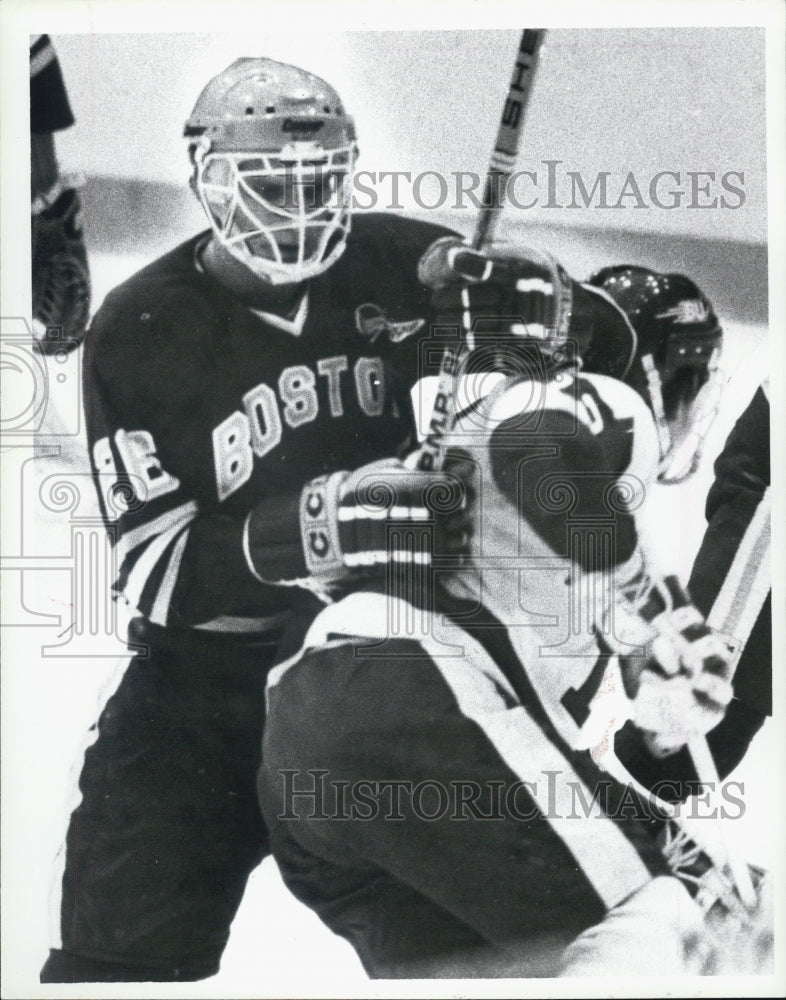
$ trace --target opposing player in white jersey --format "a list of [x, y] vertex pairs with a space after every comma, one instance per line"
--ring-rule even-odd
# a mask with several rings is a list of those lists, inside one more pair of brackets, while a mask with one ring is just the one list
[[[695, 844], [687, 867], [664, 799], [636, 782], [615, 755], [615, 734], [627, 723], [644, 754], [666, 762], [690, 739], [717, 726], [731, 697], [724, 651], [675, 579], [651, 579], [636, 516], [658, 471], [659, 447], [652, 415], [636, 393], [615, 379], [580, 372], [569, 338], [560, 333], [559, 300], [545, 282], [518, 290], [542, 301], [541, 323], [517, 324], [501, 313], [471, 323], [472, 341], [456, 386], [458, 416], [447, 459], [456, 487], [444, 507], [468, 502], [475, 524], [466, 558], [446, 560], [418, 580], [393, 573], [334, 604], [316, 617], [300, 654], [270, 673], [260, 797], [278, 864], [288, 885], [332, 929], [350, 941], [372, 977], [585, 975], [606, 972], [658, 975], [667, 961], [672, 972], [707, 972], [719, 953], [702, 907], [718, 899], [718, 872]], [[455, 281], [437, 290], [441, 308], [468, 302], [470, 286]], [[675, 769], [666, 798], [685, 797]], [[508, 269], [511, 259], [480, 265]]]

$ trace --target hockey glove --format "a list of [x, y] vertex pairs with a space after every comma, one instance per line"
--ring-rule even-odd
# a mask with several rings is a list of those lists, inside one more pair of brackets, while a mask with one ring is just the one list
[[451, 472], [424, 472], [405, 467], [401, 462], [391, 459], [371, 463], [351, 472], [343, 471], [313, 479], [302, 491], [300, 503], [300, 526], [306, 565], [311, 575], [327, 583], [344, 579], [393, 563], [429, 566], [434, 555], [459, 557], [466, 549], [470, 537], [469, 490], [466, 482]]
[[496, 242], [484, 251], [475, 251], [454, 237], [443, 237], [429, 247], [419, 262], [419, 278], [424, 285], [433, 289], [432, 304], [437, 325], [457, 328], [471, 350], [478, 347], [487, 339], [534, 342], [549, 354], [565, 343], [570, 327], [574, 283], [555, 259], [541, 251]]
[[84, 337], [89, 317], [91, 291], [87, 256], [80, 224], [80, 203], [78, 191], [67, 187], [51, 206], [45, 207], [32, 215], [32, 275], [34, 348], [44, 354], [74, 350]]
[[644, 734], [644, 741], [653, 756], [664, 757], [675, 753], [695, 736], [704, 735], [721, 722], [733, 693], [728, 649], [709, 628], [676, 578], [670, 575], [652, 586], [637, 608], [623, 604], [617, 606], [614, 633], [625, 691], [631, 701], [633, 722]]

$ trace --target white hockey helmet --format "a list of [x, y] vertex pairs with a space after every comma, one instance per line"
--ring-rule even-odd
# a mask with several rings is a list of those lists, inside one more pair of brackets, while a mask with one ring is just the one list
[[352, 181], [357, 150], [353, 119], [345, 113], [338, 93], [322, 79], [299, 68], [264, 58], [241, 58], [211, 80], [202, 91], [184, 128], [193, 167], [192, 185], [206, 213], [216, 237], [230, 253], [262, 279], [273, 284], [297, 283], [324, 272], [343, 252], [350, 227]]

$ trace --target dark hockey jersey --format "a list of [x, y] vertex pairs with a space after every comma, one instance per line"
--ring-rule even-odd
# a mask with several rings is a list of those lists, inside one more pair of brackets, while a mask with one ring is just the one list
[[[195, 237], [147, 267], [111, 293], [95, 317], [85, 347], [85, 399], [90, 453], [99, 496], [117, 557], [117, 589], [144, 618], [159, 625], [251, 633], [271, 627], [290, 606], [307, 574], [298, 534], [297, 505], [302, 486], [315, 475], [364, 464], [414, 446], [415, 427], [410, 392], [425, 364], [423, 346], [430, 334], [429, 291], [417, 281], [417, 263], [425, 248], [447, 230], [391, 215], [358, 215], [345, 252], [332, 268], [310, 282], [299, 312], [287, 330], [231, 295], [200, 269], [197, 252], [206, 235]], [[244, 551], [244, 524], [252, 508], [263, 502], [269, 528], [265, 583], [254, 574]]]
[[[753, 607], [756, 616], [743, 647], [733, 682], [735, 695], [723, 719], [706, 737], [721, 779], [726, 777], [742, 760], [753, 737], [772, 712], [772, 634], [771, 593], [759, 604], [755, 596], [769, 573], [769, 517], [762, 518], [761, 502], [770, 484], [770, 418], [768, 396], [760, 386], [732, 429], [714, 466], [715, 479], [706, 499], [707, 528], [687, 585], [696, 606], [720, 629], [719, 621], [713, 621], [713, 609], [723, 590], [727, 624], [720, 630], [731, 639]], [[693, 763], [686, 749], [660, 762], [644, 751], [630, 726], [618, 734], [617, 753], [638, 779], [650, 786], [664, 779], [688, 782], [697, 780]]]

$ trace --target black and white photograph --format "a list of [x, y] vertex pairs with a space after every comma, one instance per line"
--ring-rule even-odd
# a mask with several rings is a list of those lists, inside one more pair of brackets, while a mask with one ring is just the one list
[[2, 363], [2, 996], [12, 998], [419, 996], [779, 996], [786, 990], [784, 728], [784, 242], [786, 231], [785, 8], [779, 3], [413, 4], [214, 3], [8, 0], [0, 7], [2, 99]]

